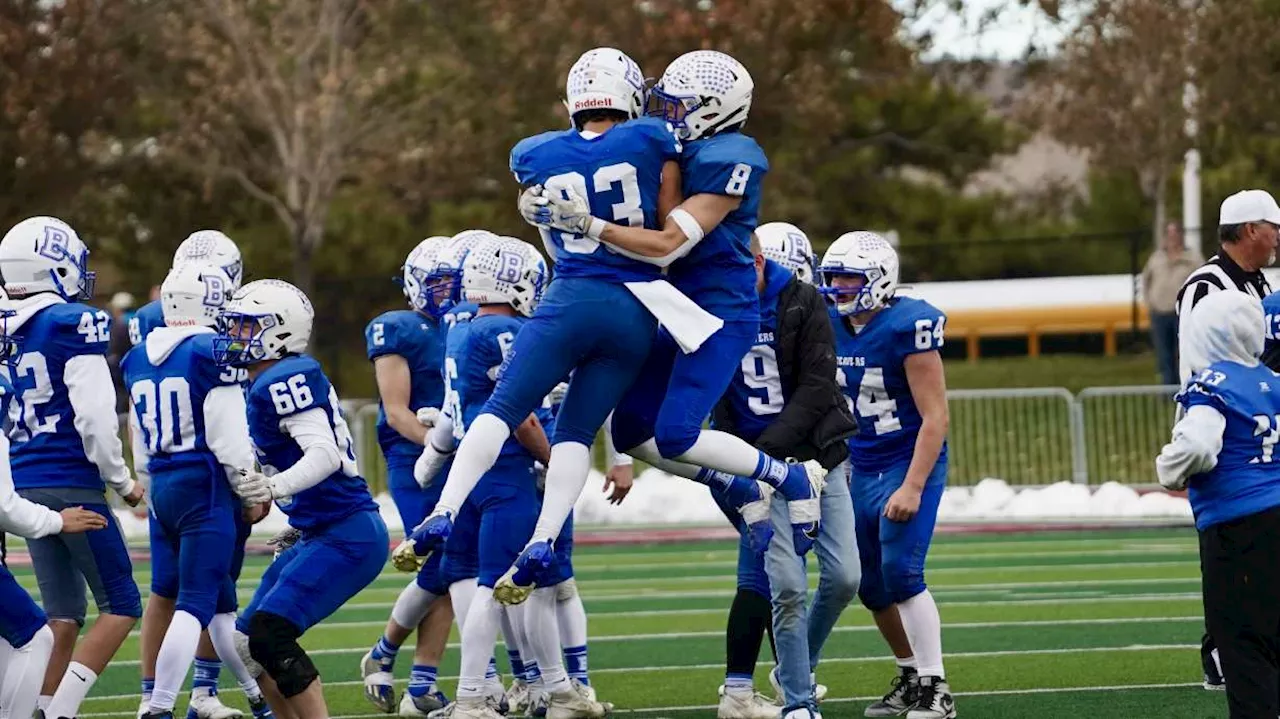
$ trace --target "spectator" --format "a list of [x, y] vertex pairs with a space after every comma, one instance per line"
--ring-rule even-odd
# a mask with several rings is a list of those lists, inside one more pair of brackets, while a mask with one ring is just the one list
[[1148, 309], [1152, 341], [1156, 354], [1158, 370], [1163, 383], [1169, 385], [1178, 384], [1180, 380], [1178, 372], [1178, 317], [1175, 307], [1178, 292], [1185, 280], [1204, 260], [1186, 251], [1182, 229], [1179, 223], [1169, 222], [1161, 248], [1150, 255], [1142, 274], [1142, 286]]

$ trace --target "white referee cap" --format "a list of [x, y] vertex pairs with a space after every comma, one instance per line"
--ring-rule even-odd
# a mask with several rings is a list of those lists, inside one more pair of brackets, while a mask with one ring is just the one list
[[1280, 206], [1268, 191], [1257, 189], [1240, 191], [1226, 198], [1221, 205], [1219, 217], [1219, 225], [1232, 225], [1253, 222], [1266, 222], [1280, 226]]

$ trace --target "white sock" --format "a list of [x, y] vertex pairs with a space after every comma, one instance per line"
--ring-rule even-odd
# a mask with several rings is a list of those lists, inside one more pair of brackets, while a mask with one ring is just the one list
[[627, 454], [646, 463], [670, 474], [692, 480], [698, 480], [702, 467], [662, 457], [657, 447], [656, 441], [652, 438], [634, 448], [626, 451]]
[[476, 699], [485, 695], [486, 675], [501, 622], [501, 607], [493, 598], [493, 590], [489, 587], [478, 587], [471, 603], [461, 638], [461, 661], [457, 693], [459, 699]]
[[[50, 717], [74, 717], [78, 715], [81, 704], [96, 681], [98, 675], [86, 666], [78, 662], [72, 661], [57, 688], [46, 710], [46, 715]], [[191, 655], [194, 657], [194, 648]]]
[[475, 578], [459, 580], [450, 585], [449, 594], [454, 612], [455, 620], [461, 633], [464, 628], [470, 607], [478, 590], [477, 582]]
[[411, 630], [418, 626], [426, 616], [432, 604], [437, 598], [437, 596], [421, 588], [417, 583], [416, 579], [412, 579], [398, 596], [391, 612], [391, 618], [401, 627], [407, 630]]
[[896, 664], [901, 669], [916, 669], [917, 665], [914, 656], [910, 657], [904, 658], [895, 657]]
[[591, 463], [589, 446], [575, 442], [562, 442], [551, 447], [549, 464], [547, 470], [543, 503], [531, 542], [554, 540], [560, 533], [585, 486]]
[[195, 616], [184, 610], [176, 611], [166, 632], [157, 658], [155, 684], [149, 706], [155, 710], [171, 710], [175, 707], [177, 695], [180, 691], [193, 662], [202, 630], [199, 620]]
[[940, 614], [931, 593], [927, 589], [919, 594], [897, 605], [900, 616], [917, 664], [917, 671], [922, 676], [931, 676], [944, 677]]
[[547, 691], [553, 693], [569, 689], [568, 676], [563, 663], [560, 641], [560, 635], [556, 613], [556, 589], [552, 587], [535, 589], [525, 603], [524, 625], [529, 639], [531, 652], [538, 663], [544, 685]]
[[699, 438], [692, 447], [676, 459], [681, 462], [720, 471], [739, 476], [756, 477], [760, 467], [762, 452], [740, 438], [725, 432], [704, 429], [700, 431]]
[[236, 612], [230, 612], [214, 615], [208, 627], [208, 632], [219, 658], [235, 677], [240, 687], [252, 702], [261, 699], [261, 691], [257, 682], [248, 669], [236, 650], [235, 633]]
[[556, 612], [559, 629], [559, 636], [562, 647], [581, 647], [586, 645], [588, 636], [587, 617], [583, 603], [577, 591], [576, 581], [571, 578], [552, 588], [557, 591]]
[[504, 606], [504, 615], [509, 623], [512, 633], [511, 638], [525, 663], [537, 663], [530, 643], [525, 619], [527, 606], [523, 603], [518, 605]]
[[52, 701], [53, 695], [42, 695], [37, 698], [37, 708], [43, 711], [47, 710]]
[[0, 716], [26, 719], [34, 714], [45, 672], [53, 649], [54, 639], [51, 629], [46, 626], [40, 629], [25, 646], [15, 648], [2, 641], [5, 657], [3, 672], [3, 680], [0, 684]]
[[441, 496], [436, 505], [435, 512], [448, 511], [456, 517], [460, 507], [485, 473], [494, 465], [505, 442], [510, 437], [511, 431], [504, 422], [495, 415], [482, 413], [471, 423], [458, 447]]

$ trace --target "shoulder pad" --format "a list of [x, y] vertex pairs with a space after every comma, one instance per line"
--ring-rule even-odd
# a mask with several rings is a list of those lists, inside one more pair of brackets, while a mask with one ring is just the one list
[[112, 321], [110, 314], [103, 310], [80, 303], [70, 303], [48, 307], [45, 311], [52, 325], [51, 338], [70, 355], [93, 354], [105, 354], [110, 340]]
[[531, 154], [548, 142], [562, 135], [564, 131], [549, 131], [523, 139], [512, 148], [510, 159], [510, 168], [517, 180], [523, 184], [532, 183], [531, 176], [536, 170], [530, 166], [532, 161]]

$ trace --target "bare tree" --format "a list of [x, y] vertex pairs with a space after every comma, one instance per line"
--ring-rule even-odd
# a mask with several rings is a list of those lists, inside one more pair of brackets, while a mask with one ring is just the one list
[[161, 87], [174, 89], [169, 105], [176, 127], [160, 144], [172, 158], [218, 177], [232, 179], [250, 195], [268, 205], [290, 234], [294, 260], [294, 281], [306, 292], [314, 286], [312, 258], [323, 241], [329, 206], [340, 184], [351, 179], [366, 161], [396, 153], [417, 112], [427, 103], [416, 43], [401, 38], [398, 14], [417, 12], [416, 4], [382, 3], [375, 0], [179, 0], [165, 18], [162, 31], [172, 64]]

